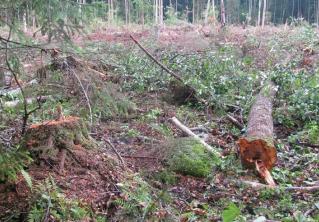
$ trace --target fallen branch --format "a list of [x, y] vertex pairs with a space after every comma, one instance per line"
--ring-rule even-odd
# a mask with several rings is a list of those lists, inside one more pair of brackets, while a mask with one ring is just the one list
[[[261, 189], [279, 189], [279, 187], [274, 187], [270, 185], [266, 185], [258, 182], [250, 181], [242, 180], [244, 181], [234, 181], [236, 184], [241, 185], [246, 185], [258, 190]], [[289, 191], [294, 192], [292, 191], [301, 192], [314, 192], [319, 191], [319, 187], [317, 184], [316, 186], [302, 187], [297, 187], [295, 186], [282, 188], [286, 191]]]
[[244, 127], [238, 120], [231, 116], [232, 115], [227, 114], [226, 117], [230, 122], [240, 130], [242, 130]]
[[184, 83], [181, 77], [172, 71], [167, 67], [159, 61], [147, 50], [130, 34], [130, 37], [139, 47], [141, 49], [157, 64], [164, 70], [172, 76], [179, 81], [184, 84]]
[[176, 126], [185, 133], [189, 136], [193, 137], [194, 139], [203, 145], [206, 149], [208, 151], [215, 155], [215, 156], [219, 157], [222, 155], [219, 152], [204, 141], [197, 135], [190, 130], [189, 128], [184, 125], [175, 117], [174, 116], [171, 120], [174, 124]]
[[196, 96], [196, 89], [193, 87], [189, 85], [184, 83], [183, 79], [177, 74], [172, 71], [167, 67], [159, 61], [147, 50], [130, 34], [130, 37], [139, 47], [141, 49], [158, 65], [170, 75], [180, 82], [186, 87], [191, 91], [189, 92], [191, 92], [189, 96], [193, 96], [197, 100], [207, 106], [207, 101]]
[[[27, 97], [26, 102], [28, 105], [33, 103], [35, 102], [39, 102], [43, 103], [52, 96], [40, 96], [42, 97], [32, 98], [28, 98]], [[24, 101], [18, 100], [13, 100], [15, 101], [10, 101], [4, 102], [3, 106], [5, 106], [3, 107], [13, 108], [17, 106], [22, 102]]]
[[126, 165], [122, 157], [118, 152], [114, 146], [109, 139], [104, 139], [104, 140], [111, 148], [115, 153], [120, 161], [123, 167], [126, 168]]
[[307, 147], [315, 148], [319, 148], [319, 144], [313, 144], [305, 142], [301, 142], [297, 141], [296, 143], [290, 143], [290, 144], [302, 146]]
[[121, 155], [121, 157], [126, 158], [142, 159], [159, 159], [155, 157], [145, 156], [137, 156], [125, 155]]

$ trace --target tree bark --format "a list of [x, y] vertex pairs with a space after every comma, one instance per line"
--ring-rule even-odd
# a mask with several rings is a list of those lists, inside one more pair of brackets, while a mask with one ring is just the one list
[[270, 174], [268, 171], [272, 168], [275, 163], [277, 159], [276, 152], [273, 141], [273, 130], [272, 107], [272, 102], [275, 96], [276, 92], [276, 88], [272, 82], [266, 84], [257, 97], [250, 111], [248, 122], [247, 131], [245, 137], [240, 138], [238, 142], [240, 150], [240, 154], [241, 158], [243, 164], [249, 167], [257, 166], [256, 167], [260, 174], [271, 186], [275, 184], [271, 182], [272, 178], [269, 178]]

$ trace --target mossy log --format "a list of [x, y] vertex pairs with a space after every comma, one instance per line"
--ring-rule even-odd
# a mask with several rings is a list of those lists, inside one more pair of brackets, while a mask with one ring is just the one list
[[269, 184], [274, 185], [273, 181], [268, 170], [270, 170], [274, 165], [277, 159], [276, 150], [274, 146], [273, 139], [273, 133], [272, 104], [277, 90], [272, 82], [266, 83], [266, 85], [257, 96], [255, 101], [250, 111], [248, 121], [247, 132], [245, 136], [239, 139], [238, 144], [239, 144], [240, 152], [241, 159], [243, 164], [249, 167], [255, 166], [260, 174]]
[[50, 159], [59, 161], [59, 172], [62, 173], [67, 153], [71, 153], [75, 145], [80, 145], [85, 148], [90, 149], [94, 148], [96, 145], [93, 139], [89, 136], [86, 124], [78, 117], [74, 117], [70, 116], [55, 120], [46, 121], [40, 124], [34, 124], [30, 126], [26, 133], [25, 146], [29, 149], [32, 156], [36, 161], [46, 160]]

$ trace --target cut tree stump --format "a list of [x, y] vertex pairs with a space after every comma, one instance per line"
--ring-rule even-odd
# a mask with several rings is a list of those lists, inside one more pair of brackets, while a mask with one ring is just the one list
[[80, 145], [87, 149], [92, 149], [96, 147], [96, 144], [92, 138], [88, 134], [87, 126], [81, 118], [77, 117], [70, 116], [64, 117], [61, 111], [59, 116], [54, 120], [46, 121], [40, 124], [34, 124], [30, 126], [26, 133], [25, 141], [25, 145], [30, 152], [34, 160], [40, 164], [45, 163], [49, 163], [53, 161], [59, 167], [58, 171], [61, 175], [64, 169], [66, 158], [67, 160], [67, 154], [73, 155], [72, 151], [76, 145]]
[[265, 85], [261, 91], [257, 96], [255, 101], [250, 111], [248, 122], [247, 131], [245, 136], [239, 139], [238, 143], [240, 150], [240, 154], [242, 162], [245, 166], [252, 167], [256, 167], [257, 170], [262, 178], [265, 179], [268, 184], [275, 187], [275, 183], [273, 180], [269, 171], [274, 165], [277, 159], [276, 148], [275, 150], [273, 139], [273, 130], [272, 107], [272, 103], [275, 96], [277, 90], [275, 86], [271, 81]]

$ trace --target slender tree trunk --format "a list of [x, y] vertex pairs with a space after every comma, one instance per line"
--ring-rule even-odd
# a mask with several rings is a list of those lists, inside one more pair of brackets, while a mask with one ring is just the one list
[[175, 5], [175, 11], [177, 17], [178, 11], [178, 0], [176, 0]]
[[160, 19], [160, 23], [162, 26], [163, 22], [163, 0], [160, 0], [160, 5], [159, 9], [160, 15], [159, 13], [160, 17], [159, 15]]
[[23, 29], [25, 33], [27, 30], [27, 15], [26, 8], [23, 12], [23, 19], [22, 17], [23, 21]]
[[144, 28], [145, 22], [144, 9], [145, 8], [142, 8], [140, 14], [141, 23]]
[[302, 17], [301, 16], [300, 7], [300, 0], [298, 0], [298, 11], [297, 15], [298, 13], [298, 18]]
[[77, 5], [78, 3], [79, 9], [80, 19], [79, 23], [82, 27], [82, 19], [83, 21], [82, 14], [82, 2], [83, 4], [82, 0], [77, 0]]
[[196, 14], [196, 20], [199, 21], [200, 17], [199, 11], [200, 12], [199, 0], [197, 1]]
[[249, 25], [251, 21], [252, 17], [252, 0], [249, 0], [248, 5], [248, 12], [247, 25]]
[[205, 15], [205, 20], [204, 21], [206, 25], [208, 22], [208, 18], [210, 7], [210, 0], [207, 0], [206, 10]]
[[317, 29], [319, 26], [319, 0], [317, 0], [317, 4], [316, 15]]
[[277, 0], [275, 0], [274, 5], [275, 3], [274, 7], [274, 11], [273, 15], [271, 19], [274, 24], [276, 23], [276, 19], [277, 5]]
[[221, 0], [220, 5], [221, 3], [221, 22], [222, 26], [225, 26], [226, 22], [225, 9], [225, 7], [224, 0]]
[[193, 6], [192, 13], [193, 19], [193, 23], [195, 23], [195, 2], [197, 1], [193, 0]]
[[216, 19], [215, 8], [215, 0], [212, 0], [212, 12], [213, 10], [212, 15], [213, 19], [213, 23], [215, 23]]
[[114, 4], [113, 0], [111, 0], [111, 19], [113, 23], [114, 19], [114, 7], [113, 2]]
[[110, 5], [111, 7], [110, 1], [112, 0], [108, 0], [108, 23], [110, 23], [111, 18], [111, 14]]
[[32, 26], [34, 30], [36, 27], [36, 17], [35, 12], [36, 11], [32, 10]]
[[259, 0], [258, 11], [258, 15], [257, 26], [260, 26], [261, 18], [261, 10], [262, 0]]
[[156, 26], [158, 23], [158, 0], [154, 0], [154, 19]]
[[310, 12], [311, 6], [310, 1], [308, 1], [308, 5], [307, 8], [308, 6], [307, 15], [307, 20], [309, 23], [310, 24], [311, 23], [310, 18]]
[[128, 1], [128, 23], [131, 24], [131, 15], [130, 17], [131, 13], [131, 3], [132, 2]]
[[292, 0], [292, 10], [291, 17], [294, 18], [295, 16], [295, 0]]
[[127, 26], [128, 24], [128, 0], [125, 0], [125, 22]]
[[267, 9], [267, 0], [264, 0], [263, 3], [264, 3], [263, 8], [262, 24], [262, 28], [264, 28], [266, 15]]

